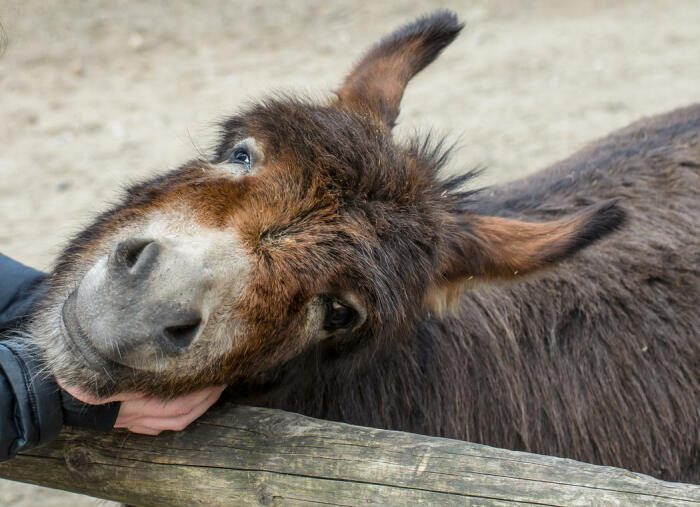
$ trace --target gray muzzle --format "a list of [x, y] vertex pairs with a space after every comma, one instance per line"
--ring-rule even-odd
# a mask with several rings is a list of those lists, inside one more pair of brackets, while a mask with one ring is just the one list
[[133, 238], [120, 242], [107, 256], [102, 258], [86, 273], [79, 286], [69, 297], [63, 307], [63, 321], [69, 338], [89, 362], [103, 362], [109, 360], [131, 367], [143, 369], [158, 369], [168, 365], [172, 359], [189, 348], [200, 334], [204, 326], [203, 303], [212, 285], [203, 266], [197, 264], [170, 242], [148, 239]]

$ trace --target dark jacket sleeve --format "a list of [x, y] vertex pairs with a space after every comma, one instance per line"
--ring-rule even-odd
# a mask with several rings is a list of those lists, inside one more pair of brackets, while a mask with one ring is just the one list
[[23, 265], [7, 257], [0, 253], [0, 332], [21, 327], [21, 323], [28, 317], [32, 306], [40, 294], [41, 283], [45, 277], [43, 273]]
[[44, 274], [20, 264], [0, 254], [0, 462], [13, 457], [17, 452], [44, 444], [55, 438], [63, 424], [107, 430], [113, 427], [119, 408], [119, 402], [96, 406], [86, 405], [72, 397], [58, 387], [53, 378], [43, 373], [37, 351], [27, 340], [19, 341], [12, 338], [12, 332], [20, 328], [31, 312], [32, 306], [40, 296]]

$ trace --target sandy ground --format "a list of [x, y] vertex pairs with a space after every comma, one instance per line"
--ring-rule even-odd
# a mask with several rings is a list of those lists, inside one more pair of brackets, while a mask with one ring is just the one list
[[[380, 35], [419, 14], [440, 6], [453, 8], [467, 24], [467, 30], [442, 58], [408, 86], [397, 135], [430, 128], [459, 140], [461, 147], [451, 166], [453, 171], [478, 165], [490, 168], [482, 183], [502, 181], [532, 172], [572, 153], [587, 142], [639, 118], [700, 100], [700, 3], [696, 0], [564, 1], [473, 0], [469, 2], [394, 1], [389, 3], [316, 0], [305, 2], [214, 1], [200, 2], [78, 1], [0, 0], [0, 16], [9, 45], [0, 60], [0, 251], [47, 270], [66, 239], [113, 199], [122, 185], [176, 165], [210, 147], [214, 123], [246, 102], [273, 90], [299, 90], [319, 98], [336, 85], [360, 52]], [[0, 504], [22, 507], [31, 505], [80, 507], [98, 501], [0, 480]]]

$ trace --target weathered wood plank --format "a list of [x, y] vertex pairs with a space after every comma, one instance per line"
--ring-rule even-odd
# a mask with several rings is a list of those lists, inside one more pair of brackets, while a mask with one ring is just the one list
[[550, 505], [696, 505], [700, 503], [700, 486], [665, 482], [617, 468], [596, 466], [563, 459], [497, 449], [470, 443], [323, 421], [281, 411], [226, 405], [212, 410], [184, 432], [164, 434], [157, 438], [118, 432], [103, 434], [66, 428], [57, 441], [0, 465], [2, 477], [144, 506], [183, 505], [289, 505], [314, 503], [334, 505], [382, 504], [387, 505], [503, 505], [516, 503]]

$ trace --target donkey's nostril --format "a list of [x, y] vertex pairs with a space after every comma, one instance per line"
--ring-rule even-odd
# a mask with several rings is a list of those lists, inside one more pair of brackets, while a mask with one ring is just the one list
[[160, 246], [154, 240], [148, 239], [131, 238], [120, 242], [116, 247], [113, 253], [113, 264], [120, 272], [125, 270], [132, 274], [146, 274], [154, 264], [154, 262], [160, 250]]
[[201, 319], [198, 318], [190, 322], [173, 326], [165, 327], [163, 334], [168, 341], [179, 349], [188, 347], [197, 335], [201, 325]]
[[128, 268], [132, 268], [136, 264], [138, 260], [140, 255], [146, 247], [149, 244], [145, 242], [132, 249], [127, 251], [124, 258], [125, 263]]

